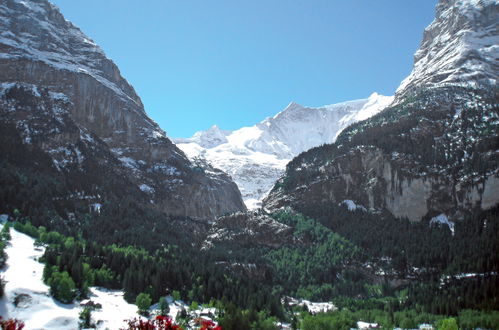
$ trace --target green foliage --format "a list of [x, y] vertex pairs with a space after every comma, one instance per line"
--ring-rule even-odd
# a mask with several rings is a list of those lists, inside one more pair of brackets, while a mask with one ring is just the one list
[[148, 315], [150, 306], [151, 306], [152, 300], [149, 294], [147, 293], [141, 293], [137, 295], [135, 303], [137, 305], [139, 314], [144, 315]]
[[457, 322], [455, 318], [446, 318], [448, 319], [443, 319], [439, 322], [438, 326], [438, 330], [458, 330], [458, 327]]
[[0, 276], [0, 298], [4, 298], [3, 297], [5, 293], [5, 288], [6, 282], [3, 276]]
[[10, 225], [8, 222], [4, 224], [2, 229], [0, 232], [0, 240], [4, 242], [12, 240], [11, 239], [10, 229]]
[[170, 310], [169, 305], [165, 297], [162, 297], [159, 299], [159, 303], [160, 315], [164, 316], [168, 315], [168, 314]]
[[80, 322], [79, 323], [79, 327], [82, 329], [86, 329], [96, 327], [92, 324], [91, 319], [91, 309], [87, 307], [85, 307], [79, 314], [79, 318]]
[[275, 317], [270, 317], [267, 311], [263, 311], [257, 312], [253, 309], [245, 310], [238, 309], [233, 303], [224, 302], [222, 308], [223, 312], [221, 317], [219, 319], [219, 325], [225, 330], [271, 330], [278, 329], [275, 324], [277, 320]]
[[51, 275], [47, 282], [50, 287], [50, 291], [52, 296], [56, 299], [63, 303], [69, 304], [75, 299], [76, 295], [76, 287], [74, 282], [66, 271], [62, 272], [54, 271]]
[[37, 239], [39, 234], [38, 229], [34, 226], [32, 225], [30, 221], [26, 221], [25, 223], [19, 222], [15, 222], [14, 225], [14, 229], [31, 237]]
[[294, 228], [294, 235], [302, 244], [286, 246], [267, 252], [262, 258], [274, 268], [275, 281], [285, 289], [290, 294], [309, 299], [328, 299], [333, 296], [342, 293], [355, 291], [354, 287], [349, 283], [352, 277], [351, 273], [344, 268], [359, 256], [359, 250], [347, 240], [314, 220], [290, 211], [283, 211], [272, 215], [276, 220]]
[[190, 311], [194, 311], [198, 309], [199, 308], [199, 304], [195, 301], [192, 301], [190, 306], [189, 307]]
[[492, 329], [499, 329], [499, 311], [487, 311], [467, 310], [463, 310], [459, 312], [458, 321], [459, 327], [463, 329], [475, 329], [479, 328]]
[[310, 315], [306, 315], [301, 322], [300, 328], [304, 330], [315, 330], [338, 329], [343, 329], [348, 330], [356, 327], [356, 321], [355, 317], [352, 313], [347, 310], [343, 310], [345, 311], [326, 313], [321, 313], [315, 316]]
[[[1, 229], [0, 234], [0, 269], [4, 267], [6, 263], [8, 257], [5, 251], [8, 242], [9, 242], [11, 238], [10, 231], [10, 225], [8, 222], [3, 225], [2, 231]], [[3, 287], [1, 288], [0, 297], [4, 296], [3, 295]]]
[[181, 296], [179, 291], [177, 290], [173, 290], [172, 295], [173, 300], [176, 301], [177, 301], [181, 300]]

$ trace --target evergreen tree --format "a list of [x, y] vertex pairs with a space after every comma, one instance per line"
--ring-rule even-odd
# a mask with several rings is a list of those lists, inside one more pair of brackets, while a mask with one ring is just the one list
[[159, 303], [160, 315], [165, 316], [167, 316], [170, 310], [169, 305], [165, 297], [161, 297], [159, 301]]
[[145, 293], [139, 293], [141, 294], [137, 295], [135, 304], [137, 305], [139, 314], [144, 315], [148, 315], [150, 306], [151, 306], [152, 300], [149, 294]]

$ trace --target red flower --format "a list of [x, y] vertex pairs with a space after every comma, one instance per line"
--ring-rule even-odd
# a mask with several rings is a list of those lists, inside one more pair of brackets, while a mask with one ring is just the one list
[[214, 322], [210, 320], [205, 320], [201, 322], [203, 323], [202, 324], [200, 330], [222, 330], [222, 327], [218, 326], [216, 326]]
[[171, 318], [166, 316], [156, 316], [155, 320], [146, 320], [144, 321], [140, 319], [135, 318], [130, 320], [125, 320], [129, 327], [122, 330], [183, 330], [180, 326], [174, 324]]
[[21, 330], [23, 329], [25, 325], [22, 321], [16, 319], [12, 319], [4, 320], [0, 315], [0, 326], [2, 330]]

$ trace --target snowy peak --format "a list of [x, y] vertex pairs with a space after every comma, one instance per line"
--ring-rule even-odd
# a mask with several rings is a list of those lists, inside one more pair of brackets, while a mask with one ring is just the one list
[[177, 146], [181, 149], [191, 158], [204, 158], [214, 166], [223, 170], [230, 175], [239, 187], [247, 207], [252, 208], [258, 207], [261, 201], [284, 171], [286, 165], [293, 157], [306, 150], [327, 143], [333, 143], [341, 131], [349, 125], [357, 121], [366, 119], [379, 112], [390, 104], [394, 98], [373, 93], [369, 98], [345, 102], [319, 107], [308, 107], [292, 102], [273, 117], [269, 117], [254, 126], [246, 127], [233, 131], [222, 131], [216, 125], [205, 131], [195, 133], [193, 137], [189, 138], [176, 139]]
[[412, 72], [401, 84], [396, 93], [397, 99], [416, 88], [446, 85], [470, 85], [476, 87], [482, 85], [496, 85], [498, 81], [499, 63], [499, 2], [495, 0], [441, 0], [437, 6], [437, 14], [433, 22], [425, 29], [423, 39], [419, 48], [414, 57], [414, 66]]
[[227, 135], [231, 132], [223, 131], [216, 125], [213, 125], [211, 128], [205, 131], [196, 132], [192, 138], [192, 141], [194, 141], [198, 144], [204, 148], [212, 148], [224, 143], [228, 142], [226, 135]]
[[374, 93], [367, 99], [354, 100], [320, 107], [305, 107], [293, 102], [281, 112], [272, 118], [268, 118], [256, 125], [263, 132], [259, 139], [250, 145], [254, 150], [259, 150], [266, 145], [267, 149], [271, 146], [276, 146], [275, 141], [278, 141], [284, 145], [280, 150], [274, 150], [279, 157], [287, 158], [291, 158], [304, 151], [316, 146], [326, 143], [331, 143], [335, 141], [339, 133], [347, 126], [356, 121], [365, 119], [377, 113], [386, 107], [392, 101], [392, 97], [387, 97]]

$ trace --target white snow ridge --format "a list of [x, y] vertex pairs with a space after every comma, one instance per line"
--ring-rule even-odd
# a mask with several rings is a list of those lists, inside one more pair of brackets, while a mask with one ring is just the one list
[[344, 128], [355, 122], [366, 119], [378, 113], [392, 102], [393, 97], [373, 93], [369, 98], [345, 102], [316, 108], [302, 106], [293, 102], [273, 117], [269, 117], [254, 126], [246, 127], [233, 131], [225, 131], [215, 126], [205, 131], [195, 133], [193, 137], [174, 139], [177, 145], [181, 149], [191, 158], [200, 157], [210, 162], [213, 166], [223, 170], [230, 175], [240, 189], [244, 201], [249, 210], [259, 207], [263, 199], [277, 180], [284, 172], [286, 164], [294, 157], [304, 151], [322, 144], [333, 143]]

